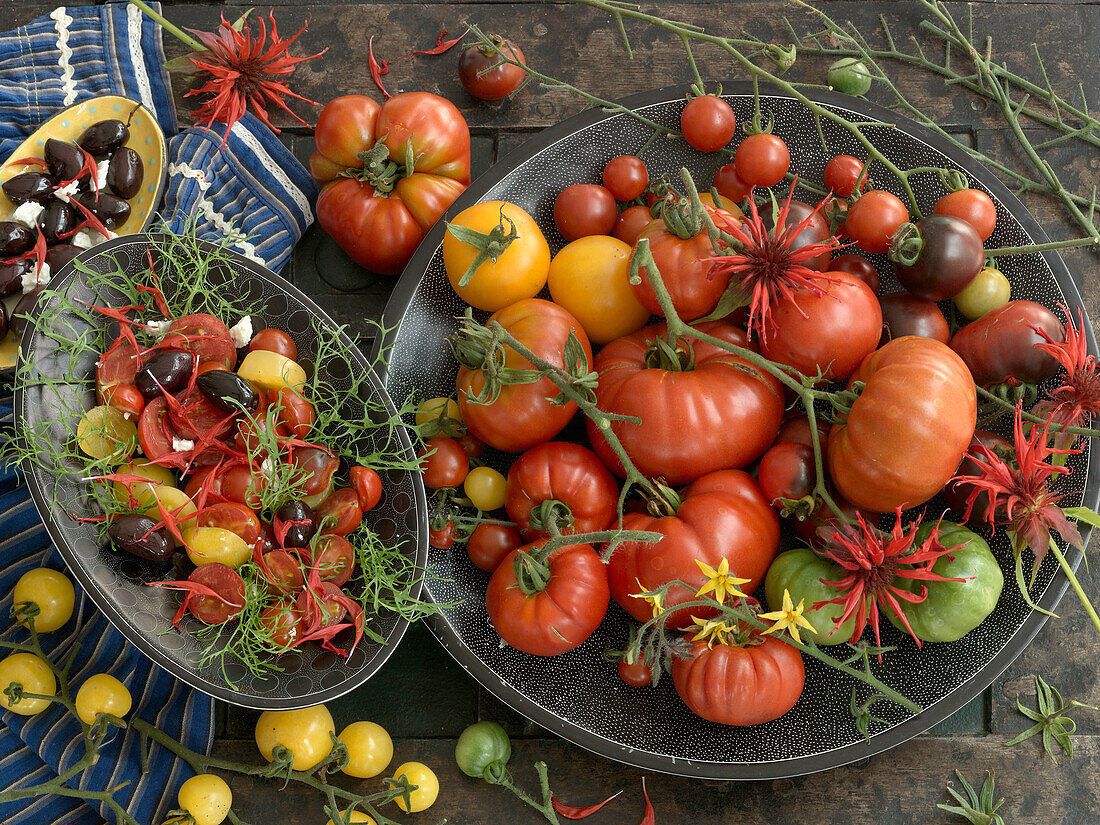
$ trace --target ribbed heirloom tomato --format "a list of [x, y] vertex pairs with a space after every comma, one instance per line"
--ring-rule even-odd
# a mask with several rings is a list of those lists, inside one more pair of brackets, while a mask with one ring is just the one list
[[338, 97], [325, 106], [319, 117], [315, 134], [316, 149], [310, 159], [311, 174], [323, 187], [317, 202], [317, 218], [322, 227], [358, 264], [381, 274], [398, 275], [428, 231], [470, 182], [470, 134], [463, 116], [449, 100], [427, 92], [412, 92], [394, 96], [381, 105], [363, 94]]
[[929, 337], [904, 337], [891, 341], [868, 357], [852, 377], [849, 387], [859, 381], [865, 384], [849, 413], [832, 426], [828, 441], [828, 463], [831, 476], [841, 494], [855, 505], [877, 512], [919, 506], [938, 492], [953, 474], [974, 432], [976, 420], [976, 392], [971, 374], [964, 363], [949, 347]]
[[[740, 470], [724, 470], [707, 475], [695, 482], [682, 495], [673, 513], [658, 517], [643, 513], [627, 513], [623, 520], [623, 529], [660, 532], [665, 537], [656, 543], [623, 542], [615, 551], [607, 567], [612, 595], [625, 610], [641, 622], [651, 618], [651, 606], [634, 595], [676, 580], [684, 581], [699, 590], [708, 580], [698, 563], [703, 563], [716, 570], [726, 561], [729, 575], [748, 580], [739, 589], [750, 595], [762, 580], [779, 546], [779, 518], [752, 477]], [[678, 585], [667, 592], [665, 604], [669, 609], [692, 599], [695, 593]], [[669, 621], [670, 629], [690, 623], [690, 614], [703, 616], [706, 610], [695, 610]]]
[[[781, 422], [784, 406], [782, 388], [777, 379], [743, 359], [713, 345], [696, 341], [689, 347], [680, 341], [676, 363], [655, 343], [667, 333], [664, 324], [650, 326], [606, 346], [597, 357], [595, 367], [601, 378], [595, 394], [601, 411], [639, 417], [642, 423], [614, 422], [611, 427], [638, 468], [646, 477], [663, 477], [671, 484], [684, 484], [714, 470], [744, 466], [761, 455], [773, 441]], [[741, 347], [750, 347], [744, 331], [720, 320], [697, 325], [700, 330]], [[614, 473], [624, 475], [621, 464], [592, 420], [586, 422], [593, 449]]]
[[[495, 401], [489, 405], [472, 402], [485, 388], [487, 377], [483, 367], [493, 355], [484, 351], [484, 341], [465, 339], [455, 346], [461, 366], [456, 380], [457, 398], [463, 421], [475, 436], [490, 446], [509, 452], [520, 452], [552, 438], [566, 425], [577, 410], [573, 402], [558, 406], [551, 401], [560, 391], [545, 377], [534, 383], [504, 385]], [[593, 363], [591, 347], [582, 326], [568, 311], [546, 300], [532, 298], [519, 301], [493, 314], [488, 322], [495, 321], [536, 354], [557, 366], [564, 367], [564, 348], [571, 332], [576, 336], [589, 366]], [[511, 369], [523, 370], [532, 368], [530, 363], [509, 347], [504, 347], [504, 367]]]

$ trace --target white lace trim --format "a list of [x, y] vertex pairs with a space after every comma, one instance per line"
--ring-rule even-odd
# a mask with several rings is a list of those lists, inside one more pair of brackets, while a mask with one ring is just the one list
[[[214, 205], [201, 193], [197, 198], [196, 205], [203, 215], [237, 247], [245, 257], [266, 267], [266, 261], [257, 254], [255, 245], [246, 240], [245, 236], [223, 215], [215, 210]], [[196, 181], [201, 192], [205, 193], [211, 185], [203, 171], [192, 168], [187, 163], [169, 163], [168, 170], [169, 174], [182, 176]]]
[[73, 22], [73, 18], [68, 15], [65, 7], [61, 6], [55, 9], [49, 16], [55, 21], [55, 28], [57, 32], [57, 43], [59, 52], [58, 64], [62, 71], [62, 83], [64, 94], [63, 102], [65, 106], [73, 105], [77, 92], [74, 77], [74, 70], [70, 62], [74, 52], [69, 45], [69, 27]]
[[233, 124], [231, 132], [242, 140], [256, 156], [264, 167], [269, 170], [286, 192], [293, 200], [305, 218], [305, 227], [311, 226], [313, 220], [313, 215], [307, 197], [298, 187], [294, 185], [285, 172], [270, 156], [257, 139], [239, 120]]
[[131, 60], [141, 102], [149, 112], [155, 111], [151, 86], [141, 47], [143, 13], [138, 7], [129, 3], [127, 7], [128, 29], [128, 43]]

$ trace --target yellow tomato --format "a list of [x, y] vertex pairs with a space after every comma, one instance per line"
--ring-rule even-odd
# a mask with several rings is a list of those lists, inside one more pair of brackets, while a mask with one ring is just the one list
[[[438, 779], [432, 770], [421, 762], [407, 762], [398, 767], [394, 774], [394, 779], [406, 778], [410, 785], [417, 787], [409, 793], [409, 803], [407, 807], [404, 796], [398, 796], [395, 803], [404, 811], [408, 813], [415, 813], [425, 810], [435, 802], [439, 792], [439, 784]], [[397, 787], [392, 782], [390, 787]]]
[[251, 559], [252, 551], [244, 539], [227, 529], [210, 526], [204, 526], [195, 528], [187, 539], [186, 553], [195, 566], [218, 562], [235, 569]]
[[[364, 812], [357, 810], [352, 810], [349, 818], [345, 811], [345, 821], [355, 824], [362, 823], [366, 825], [376, 825], [375, 820]], [[342, 823], [337, 823], [330, 819], [326, 825], [342, 825]]]
[[[738, 204], [725, 196], [719, 195], [719, 208], [729, 213], [738, 218], [742, 217], [743, 213]], [[700, 200], [706, 206], [714, 207], [714, 201], [712, 195], [708, 192], [700, 193]]]
[[24, 697], [14, 704], [5, 692], [12, 683], [21, 684], [23, 692], [49, 696], [56, 695], [57, 690], [56, 679], [46, 662], [35, 654], [20, 652], [12, 654], [0, 661], [0, 706], [24, 716], [32, 716], [45, 710], [52, 703], [47, 699], [35, 699]]
[[132, 482], [128, 486], [120, 481], [113, 482], [113, 489], [116, 499], [124, 506], [129, 506], [132, 499], [136, 504], [133, 509], [146, 510], [156, 502], [150, 488], [155, 487], [178, 488], [174, 474], [167, 468], [140, 459], [122, 464], [117, 468], [116, 473], [132, 475], [148, 480], [148, 482]]
[[82, 417], [77, 426], [77, 443], [82, 452], [94, 459], [114, 459], [120, 461], [132, 453], [137, 444], [137, 428], [133, 421], [127, 419], [121, 410], [108, 406], [97, 406], [88, 410]]
[[194, 820], [194, 825], [220, 825], [225, 819], [232, 805], [232, 791], [226, 782], [215, 774], [199, 774], [185, 781], [178, 792], [178, 800], [179, 808], [187, 812]]
[[[536, 296], [546, 283], [551, 258], [548, 243], [532, 217], [520, 207], [508, 202], [490, 201], [471, 206], [456, 216], [444, 237], [443, 256], [448, 279], [461, 298], [473, 307], [494, 312], [519, 300]], [[495, 261], [490, 258], [481, 263], [463, 287], [460, 282], [479, 254], [479, 248], [457, 237], [451, 228], [464, 228], [490, 236], [492, 243], [500, 244], [512, 231], [513, 223], [516, 236], [503, 251], [498, 251]]]
[[196, 519], [197, 507], [185, 492], [174, 487], [151, 487], [150, 492], [155, 502], [146, 509], [144, 514], [155, 521], [163, 521], [167, 515], [180, 522], [179, 529], [185, 540], [189, 539], [196, 529]]
[[279, 353], [267, 350], [255, 350], [248, 353], [238, 368], [237, 373], [240, 377], [267, 391], [277, 392], [285, 387], [299, 392], [307, 380], [306, 372], [297, 362]]
[[342, 769], [344, 773], [357, 778], [369, 778], [379, 775], [388, 767], [393, 755], [393, 742], [387, 731], [378, 724], [367, 721], [359, 721], [348, 725], [340, 734], [338, 738], [346, 747], [348, 755], [348, 764]]
[[[75, 590], [70, 580], [61, 572], [47, 568], [39, 568], [23, 573], [13, 589], [13, 605], [24, 603], [32, 603], [38, 607], [38, 613], [34, 618], [34, 627], [37, 632], [51, 632], [63, 626], [72, 615], [75, 601]], [[20, 621], [25, 625], [29, 625], [29, 621]]]
[[87, 679], [78, 690], [75, 700], [76, 712], [80, 719], [88, 725], [94, 724], [98, 713], [109, 714], [121, 718], [129, 712], [132, 706], [132, 697], [127, 688], [116, 678], [108, 674], [95, 674]]
[[504, 506], [507, 493], [507, 480], [504, 475], [492, 468], [485, 466], [471, 469], [464, 480], [464, 492], [473, 505], [483, 511], [488, 512]]
[[255, 739], [261, 753], [268, 762], [273, 761], [273, 750], [281, 744], [293, 754], [292, 768], [297, 771], [310, 771], [329, 755], [333, 746], [331, 735], [336, 732], [331, 715], [324, 704], [306, 708], [286, 711], [264, 711], [256, 722]]
[[649, 311], [641, 304], [629, 282], [631, 247], [619, 239], [610, 236], [594, 235], [580, 238], [564, 247], [554, 258], [550, 266], [548, 284], [553, 300], [574, 315], [581, 324], [593, 344], [604, 344], [640, 329], [650, 317]]

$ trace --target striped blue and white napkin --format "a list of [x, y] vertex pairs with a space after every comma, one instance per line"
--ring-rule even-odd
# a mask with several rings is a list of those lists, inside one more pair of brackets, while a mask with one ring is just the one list
[[[66, 106], [102, 94], [124, 95], [139, 101], [155, 115], [169, 140], [169, 178], [161, 214], [167, 226], [178, 230], [193, 215], [200, 235], [216, 238], [233, 235], [238, 251], [277, 270], [283, 266], [312, 218], [312, 203], [316, 193], [307, 171], [265, 126], [249, 115], [235, 125], [223, 147], [224, 126], [176, 132], [177, 118], [164, 65], [160, 29], [131, 4], [113, 3], [96, 7], [61, 7], [21, 28], [0, 35], [0, 158], [7, 157], [38, 124]], [[48, 636], [49, 651], [57, 661], [79, 645], [73, 669], [74, 690], [92, 673], [109, 672], [126, 684], [134, 698], [133, 714], [146, 719], [195, 750], [206, 753], [213, 739], [213, 701], [190, 689], [153, 664], [123, 639], [79, 589], [73, 621]], [[141, 772], [138, 736], [118, 731], [97, 765], [69, 783], [74, 787], [101, 789], [129, 782], [116, 796], [139, 822], [155, 824], [175, 805], [176, 791], [192, 770], [165, 750], [153, 747], [148, 772]], [[54, 708], [29, 719], [7, 711], [0, 718], [0, 791], [41, 782], [73, 765], [84, 753], [76, 721]], [[44, 565], [64, 570], [27, 493], [10, 467], [0, 472], [0, 629], [7, 627], [13, 585], [24, 571]], [[8, 825], [95, 825], [115, 818], [102, 806], [90, 806], [78, 799], [58, 795], [0, 805], [0, 821]], [[0, 438], [10, 437], [11, 397], [0, 400]]]

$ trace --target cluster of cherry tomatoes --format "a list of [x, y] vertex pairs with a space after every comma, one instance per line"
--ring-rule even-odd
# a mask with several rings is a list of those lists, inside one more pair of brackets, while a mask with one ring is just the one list
[[247, 347], [240, 354], [232, 333], [218, 317], [200, 313], [149, 324], [124, 311], [106, 310], [119, 322], [121, 333], [97, 363], [96, 386], [99, 405], [85, 412], [77, 428], [77, 447], [98, 466], [108, 520], [107, 535], [117, 548], [152, 562], [174, 561], [187, 580], [160, 583], [186, 592], [177, 621], [186, 609], [204, 624], [219, 625], [241, 617], [249, 601], [263, 600], [253, 637], [278, 654], [311, 639], [327, 644], [343, 628], [362, 629], [362, 607], [343, 590], [356, 568], [357, 550], [348, 539], [381, 497], [381, 480], [374, 470], [360, 465], [341, 470], [341, 460], [334, 448], [311, 440], [318, 414], [306, 394], [307, 377], [290, 334], [272, 327], [252, 334], [250, 317], [234, 332]]
[[[668, 341], [661, 303], [647, 277], [632, 284], [629, 269], [643, 239], [679, 317], [713, 338], [761, 353], [770, 361], [826, 383], [852, 381], [852, 406], [832, 425], [818, 421], [827, 490], [846, 515], [875, 523], [879, 514], [919, 505], [941, 491], [957, 469], [976, 431], [976, 384], [1036, 382], [1056, 373], [1058, 363], [1035, 348], [1038, 326], [1059, 341], [1062, 327], [1050, 311], [1030, 301], [1011, 301], [1008, 280], [985, 261], [983, 244], [996, 225], [996, 208], [986, 193], [970, 187], [943, 194], [929, 216], [914, 220], [900, 197], [874, 186], [866, 162], [845, 154], [830, 159], [823, 177], [830, 194], [820, 203], [753, 197], [755, 188], [778, 185], [791, 170], [790, 150], [776, 134], [747, 134], [711, 181], [699, 181], [705, 211], [739, 248], [712, 239], [668, 181], [652, 180], [644, 160], [627, 154], [608, 160], [600, 181], [566, 186], [554, 200], [554, 224], [566, 244], [555, 254], [535, 219], [513, 202], [475, 204], [455, 217], [442, 248], [448, 278], [458, 295], [539, 358], [572, 374], [595, 373], [587, 385], [606, 420], [587, 418], [587, 444], [555, 440], [577, 409], [547, 377], [508, 381], [507, 372], [531, 370], [531, 362], [506, 344], [495, 351], [481, 330], [464, 328], [453, 343], [459, 365], [455, 398], [428, 401], [417, 422], [435, 421], [423, 455], [426, 486], [452, 491], [440, 500], [472, 504], [488, 521], [436, 513], [431, 543], [443, 549], [464, 538], [472, 563], [488, 573], [486, 611], [504, 641], [525, 652], [552, 656], [581, 645], [602, 621], [611, 598], [640, 622], [697, 596], [691, 588], [671, 587], [660, 604], [639, 596], [679, 579], [705, 592], [754, 593], [780, 551], [781, 515], [814, 547], [839, 521], [813, 494], [818, 483], [810, 423], [803, 414], [784, 414], [790, 400], [778, 378], [762, 366], [706, 341]], [[741, 648], [719, 633], [693, 640], [692, 656], [674, 663], [673, 678], [682, 697], [699, 715], [734, 725], [773, 719], [792, 707], [802, 689], [802, 659], [777, 652], [772, 637]], [[691, 696], [692, 674], [727, 672], [713, 696], [728, 696], [762, 656], [782, 659], [783, 685], [757, 685], [763, 705], [730, 714], [726, 703]], [[734, 112], [720, 97], [700, 96], [686, 104], [680, 126], [689, 144], [702, 151], [722, 150], [735, 136]], [[660, 531], [660, 543], [622, 543], [605, 565], [592, 545], [565, 546], [542, 560], [538, 551], [549, 535], [601, 531], [620, 523], [624, 529]], [[952, 628], [960, 635], [978, 625], [995, 605], [1001, 582], [994, 560], [982, 556], [982, 580]], [[784, 564], [783, 587], [768, 599], [805, 592], [811, 604], [837, 596], [822, 584], [821, 557], [808, 550], [816, 564]], [[763, 283], [761, 272], [778, 270], [783, 284], [766, 305], [715, 313], [727, 288]], [[619, 479], [627, 474], [605, 433], [613, 431], [631, 463], [661, 491], [618, 512]], [[816, 638], [826, 644], [846, 641], [852, 633], [835, 604], [823, 607]], [[481, 463], [485, 444], [512, 457], [507, 476]], [[623, 661], [621, 672], [631, 684], [645, 683], [652, 662]], [[884, 262], [904, 290], [880, 295]], [[543, 581], [532, 587], [526, 556], [544, 563]], [[688, 627], [707, 616], [695, 609], [667, 626]], [[706, 668], [713, 657], [731, 658], [727, 668]]]

